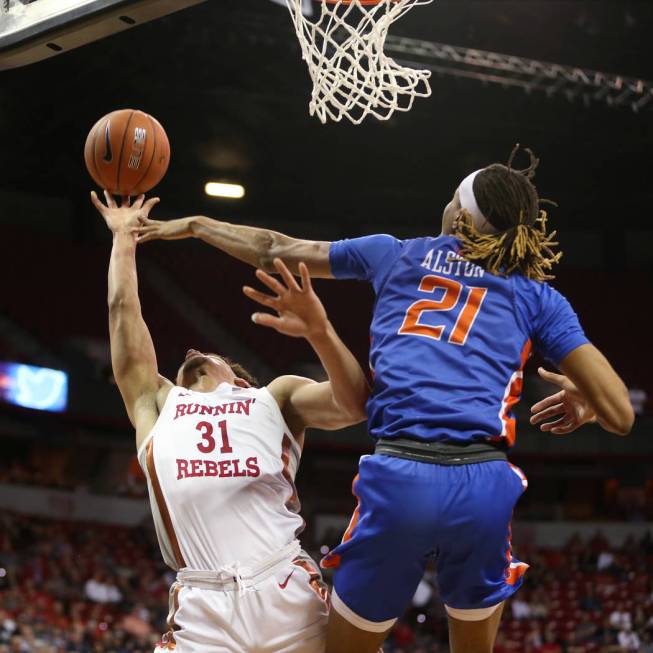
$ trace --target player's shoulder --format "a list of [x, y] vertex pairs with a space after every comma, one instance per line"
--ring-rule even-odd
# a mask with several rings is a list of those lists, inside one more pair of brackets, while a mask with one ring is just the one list
[[517, 294], [527, 300], [547, 301], [551, 299], [563, 298], [563, 295], [547, 281], [540, 281], [529, 278], [522, 274], [515, 274], [510, 276], [511, 281]]
[[509, 277], [513, 285], [516, 308], [519, 314], [531, 325], [538, 323], [550, 316], [563, 311], [573, 310], [567, 298], [558, 290], [546, 281], [539, 281], [527, 278], [523, 275], [517, 274]]
[[460, 243], [455, 237], [450, 235], [441, 234], [436, 236], [430, 235], [418, 236], [400, 241], [404, 247], [426, 246], [429, 247], [449, 247], [453, 249], [459, 249]]

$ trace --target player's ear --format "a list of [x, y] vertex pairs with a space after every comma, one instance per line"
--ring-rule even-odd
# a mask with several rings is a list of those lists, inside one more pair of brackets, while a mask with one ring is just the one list
[[239, 377], [235, 377], [233, 384], [239, 387], [244, 388], [248, 388], [252, 387], [250, 383], [244, 379], [243, 379]]

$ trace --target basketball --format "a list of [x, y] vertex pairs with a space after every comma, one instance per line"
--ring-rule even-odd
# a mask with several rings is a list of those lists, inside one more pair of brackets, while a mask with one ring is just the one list
[[170, 157], [170, 145], [165, 131], [159, 122], [148, 114], [138, 110], [124, 109], [112, 112], [100, 119], [93, 127], [87, 136], [84, 153], [86, 166], [91, 177], [101, 188], [109, 190], [113, 194], [124, 196], [136, 196], [149, 191], [159, 183], [168, 169]]

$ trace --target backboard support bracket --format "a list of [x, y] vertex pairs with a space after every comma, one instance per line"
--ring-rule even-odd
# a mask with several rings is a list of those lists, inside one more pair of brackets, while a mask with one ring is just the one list
[[207, 0], [38, 0], [28, 3], [24, 0], [0, 0], [0, 70], [12, 69], [47, 59], [186, 8], [202, 3]]

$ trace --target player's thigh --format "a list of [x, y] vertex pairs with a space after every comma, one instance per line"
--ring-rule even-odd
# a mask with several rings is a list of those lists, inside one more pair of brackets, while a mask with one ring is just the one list
[[330, 615], [327, 632], [326, 649], [325, 653], [377, 653], [381, 647], [386, 638], [389, 633], [390, 629], [385, 630], [381, 632], [372, 632], [358, 628], [347, 620], [336, 611], [332, 611]]
[[328, 588], [322, 577], [317, 564], [303, 551], [298, 558], [277, 570], [260, 590], [261, 611], [256, 621], [259, 632], [257, 639], [260, 643], [259, 653], [324, 653], [329, 606]]
[[454, 494], [452, 500], [446, 502], [446, 516], [439, 542], [437, 563], [438, 583], [442, 598], [447, 608], [467, 610], [485, 609], [498, 605], [511, 596], [521, 586], [522, 577], [528, 566], [513, 557], [511, 545], [511, 522], [513, 509], [524, 488], [521, 477], [510, 464], [500, 461], [489, 462], [452, 468], [449, 486]]
[[[352, 638], [359, 629], [373, 634], [366, 637], [372, 641], [383, 640], [378, 634], [387, 632], [409, 603], [423, 575], [425, 566], [435, 547], [434, 535], [438, 528], [437, 501], [433, 491], [438, 471], [435, 466], [392, 457], [374, 455], [361, 458], [358, 478], [354, 484], [354, 494], [360, 501], [341, 543], [323, 559], [322, 567], [334, 569], [331, 620], [338, 618], [337, 629], [342, 630], [341, 618], [353, 625]], [[332, 633], [331, 640], [335, 643], [335, 637]]]
[[248, 650], [251, 643], [248, 632], [244, 629], [238, 627], [238, 621], [230, 618], [239, 608], [235, 605], [235, 592], [221, 592], [191, 587], [179, 587], [176, 598], [177, 607], [171, 615], [170, 624], [172, 628], [164, 639], [166, 645], [160, 650], [178, 653], [230, 653], [235, 650]]
[[470, 619], [475, 611], [469, 611], [469, 615], [459, 614], [468, 618], [462, 619], [448, 615], [450, 649], [452, 653], [492, 653], [504, 606], [502, 602], [486, 619]]

